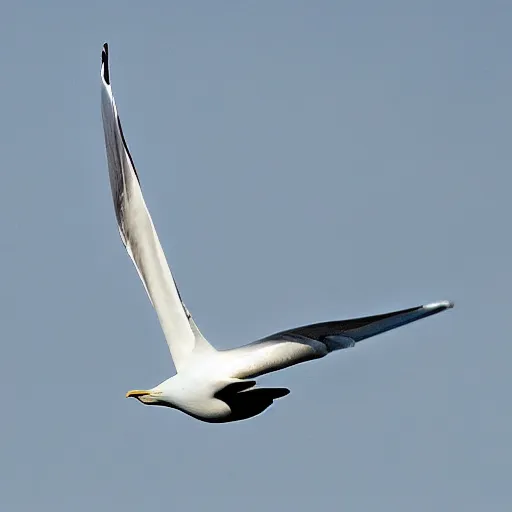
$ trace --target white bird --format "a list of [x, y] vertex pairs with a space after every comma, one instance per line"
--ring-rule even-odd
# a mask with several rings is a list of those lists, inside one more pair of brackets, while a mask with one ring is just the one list
[[103, 45], [101, 75], [102, 87], [102, 115], [111, 189], [120, 236], [137, 270], [160, 321], [177, 373], [172, 377], [150, 389], [129, 391], [125, 397], [134, 397], [144, 404], [165, 406], [179, 410], [197, 419], [208, 422], [228, 422], [250, 418], [262, 412], [276, 400], [290, 393], [286, 388], [257, 388], [254, 378], [296, 364], [323, 357], [333, 351], [350, 347], [362, 340], [453, 307], [453, 303], [444, 301], [374, 316], [313, 324], [280, 332], [238, 348], [227, 350], [217, 350], [204, 338], [182, 300], [168, 265], [142, 194], [138, 175], [126, 143], [112, 92], [109, 68], [108, 44]]

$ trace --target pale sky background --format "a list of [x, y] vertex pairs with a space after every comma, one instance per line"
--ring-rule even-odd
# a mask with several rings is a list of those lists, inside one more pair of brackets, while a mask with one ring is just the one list
[[[90, 2], [4, 2], [0, 21], [1, 289], [1, 331], [0, 510], [5, 511], [185, 511], [338, 510], [357, 511], [512, 511], [511, 311], [510, 172], [512, 3], [503, 1], [214, 1], [144, 1]], [[456, 309], [366, 341], [353, 349], [264, 377], [261, 382], [293, 390], [260, 417], [224, 426], [201, 423], [173, 410], [146, 407], [123, 396], [128, 389], [155, 385], [175, 372], [158, 321], [118, 235], [109, 189], [100, 110], [100, 60], [103, 41], [110, 43], [112, 83], [126, 136], [140, 175], [145, 197], [185, 301], [205, 335], [219, 348], [233, 347], [285, 328], [314, 322], [374, 314], [445, 299], [455, 300]]]

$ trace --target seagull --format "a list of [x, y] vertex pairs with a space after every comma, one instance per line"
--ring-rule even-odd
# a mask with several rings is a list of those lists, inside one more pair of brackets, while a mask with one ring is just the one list
[[102, 117], [111, 190], [120, 237], [137, 270], [162, 327], [176, 370], [175, 375], [152, 388], [132, 390], [125, 394], [144, 404], [162, 406], [178, 410], [196, 419], [211, 423], [220, 423], [244, 420], [262, 413], [277, 399], [289, 394], [289, 388], [257, 387], [255, 378], [294, 365], [323, 357], [332, 352], [351, 347], [365, 339], [454, 307], [452, 302], [443, 301], [373, 316], [311, 324], [279, 332], [237, 348], [217, 351], [203, 336], [182, 299], [168, 264], [142, 194], [139, 177], [125, 139], [111, 87], [108, 44], [104, 43], [102, 54], [101, 75], [102, 88], [101, 97]]

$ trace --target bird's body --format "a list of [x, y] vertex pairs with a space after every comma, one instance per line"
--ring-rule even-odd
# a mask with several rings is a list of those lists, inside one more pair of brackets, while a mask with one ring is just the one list
[[177, 371], [176, 375], [149, 390], [133, 390], [126, 394], [146, 404], [172, 407], [203, 421], [212, 422], [225, 422], [246, 419], [261, 413], [275, 400], [289, 393], [287, 388], [259, 388], [253, 379], [261, 375], [324, 356], [333, 351], [350, 347], [362, 340], [450, 308], [452, 303], [445, 301], [374, 316], [314, 324], [283, 331], [235, 349], [217, 350], [203, 337], [181, 297], [169, 267], [142, 195], [138, 176], [126, 143], [111, 88], [107, 46], [105, 43], [102, 55], [102, 114], [111, 188], [120, 236], [137, 270], [160, 321]]

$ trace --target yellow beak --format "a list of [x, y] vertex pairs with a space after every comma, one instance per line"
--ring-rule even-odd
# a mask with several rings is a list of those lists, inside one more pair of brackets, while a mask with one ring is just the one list
[[131, 390], [126, 394], [126, 398], [132, 397], [137, 398], [137, 397], [150, 395], [150, 391], [146, 390]]

